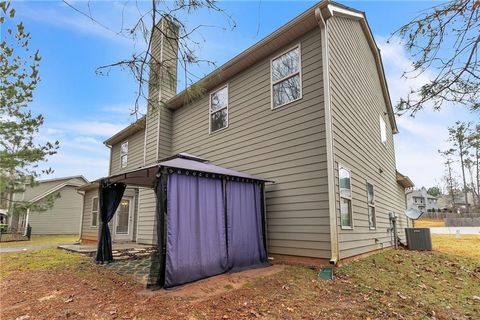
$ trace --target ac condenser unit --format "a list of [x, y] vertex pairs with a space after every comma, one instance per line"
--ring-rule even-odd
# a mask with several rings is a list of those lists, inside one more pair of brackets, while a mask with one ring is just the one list
[[430, 230], [429, 228], [406, 228], [405, 231], [406, 233], [407, 245], [410, 250], [432, 250], [432, 244]]

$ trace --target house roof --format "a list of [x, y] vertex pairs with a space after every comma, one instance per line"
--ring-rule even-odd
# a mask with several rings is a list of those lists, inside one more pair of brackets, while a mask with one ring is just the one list
[[318, 23], [316, 14], [321, 14], [325, 20], [333, 16], [341, 16], [351, 18], [360, 21], [375, 59], [378, 73], [381, 83], [383, 95], [387, 106], [387, 110], [393, 132], [397, 133], [398, 131], [382, 62], [379, 49], [375, 42], [370, 28], [366, 20], [365, 13], [332, 1], [323, 0], [301, 14], [266, 37], [255, 44], [221, 66], [194, 84], [178, 94], [166, 102], [167, 107], [171, 109], [177, 109], [181, 107], [189, 101], [189, 97], [193, 87], [200, 87], [206, 91], [216, 87], [230, 78], [259, 61], [266, 58], [275, 52], [296, 39], [301, 35], [317, 27]]
[[125, 139], [131, 135], [145, 128], [146, 116], [142, 116], [142, 117], [130, 125], [118, 132], [114, 135], [108, 139], [104, 141], [104, 145], [111, 146]]
[[[385, 102], [387, 106], [387, 111], [393, 133], [398, 133], [398, 129], [381, 58], [380, 51], [375, 41], [364, 12], [349, 7], [336, 2], [326, 0], [322, 0], [292, 20], [244, 51], [170, 99], [166, 103], [167, 107], [174, 110], [180, 108], [189, 102], [189, 97], [195, 88], [199, 87], [206, 91], [210, 90], [220, 85], [257, 62], [268, 57], [293, 41], [303, 34], [318, 27], [319, 23], [317, 19], [320, 13], [325, 20], [333, 16], [342, 16], [357, 20], [360, 22], [374, 56]], [[143, 117], [117, 133], [104, 142], [105, 145], [110, 146], [123, 140], [132, 134], [140, 130], [145, 128], [145, 115]]]
[[412, 182], [408, 176], [402, 174], [398, 171], [396, 171], [396, 177], [397, 183], [401, 185], [402, 187], [406, 189], [408, 188], [412, 188], [414, 187], [414, 183]]
[[85, 182], [89, 182], [88, 181], [83, 175], [75, 175], [73, 176], [69, 176], [56, 178], [48, 179], [40, 179], [35, 182], [39, 183], [39, 184], [48, 182], [61, 181], [75, 179], [81, 179], [85, 181]]

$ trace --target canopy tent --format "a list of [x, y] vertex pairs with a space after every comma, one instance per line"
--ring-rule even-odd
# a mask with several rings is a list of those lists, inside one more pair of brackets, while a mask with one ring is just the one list
[[100, 218], [99, 238], [97, 256], [97, 262], [112, 261], [111, 241], [108, 223], [112, 218], [127, 185], [153, 188], [157, 197], [156, 226], [157, 251], [152, 260], [149, 285], [167, 288], [222, 273], [267, 265], [267, 256], [264, 193], [265, 179], [248, 174], [213, 165], [204, 159], [182, 153], [151, 166], [101, 179], [99, 192]]

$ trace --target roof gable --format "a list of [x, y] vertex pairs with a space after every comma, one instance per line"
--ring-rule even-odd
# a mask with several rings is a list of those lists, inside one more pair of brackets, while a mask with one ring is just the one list
[[32, 202], [32, 203], [40, 200], [56, 191], [61, 189], [66, 186], [70, 186], [77, 187], [86, 183], [89, 183], [87, 179], [80, 175], [78, 176], [72, 176], [38, 181], [38, 185], [32, 186], [34, 187], [27, 186], [23, 195], [22, 201]]
[[319, 25], [318, 16], [319, 11], [325, 21], [335, 15], [346, 17], [360, 21], [361, 25], [373, 54], [377, 68], [378, 75], [380, 80], [390, 122], [393, 133], [397, 133], [398, 130], [387, 84], [380, 52], [377, 46], [370, 28], [368, 24], [364, 13], [335, 2], [325, 0], [316, 4], [295, 18], [218, 68], [194, 84], [167, 101], [167, 107], [174, 110], [180, 108], [184, 105], [189, 103], [189, 98], [192, 94], [194, 88], [201, 87], [204, 91], [208, 91], [226, 82], [231, 78], [256, 63], [267, 58], [288, 44]]

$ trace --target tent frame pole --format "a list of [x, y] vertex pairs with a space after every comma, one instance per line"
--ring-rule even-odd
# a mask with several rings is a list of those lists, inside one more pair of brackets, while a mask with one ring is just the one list
[[268, 262], [268, 255], [269, 255], [267, 242], [268, 244], [267, 233], [267, 224], [266, 209], [265, 188], [265, 182], [261, 183], [261, 203], [262, 213], [261, 211], [262, 219], [262, 227], [264, 247], [266, 255], [267, 260]]

